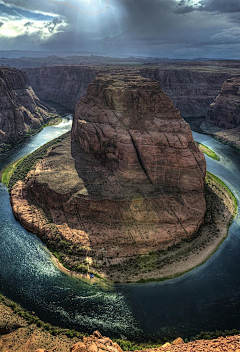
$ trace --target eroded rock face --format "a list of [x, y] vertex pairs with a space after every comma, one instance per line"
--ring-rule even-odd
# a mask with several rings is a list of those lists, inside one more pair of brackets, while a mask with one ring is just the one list
[[[172, 69], [157, 66], [159, 67], [135, 69], [136, 73], [142, 76], [159, 82], [162, 88], [173, 101], [175, 105], [180, 111], [182, 116], [186, 117], [191, 116], [206, 116], [209, 106], [218, 94], [224, 81], [232, 76], [232, 73], [224, 68], [220, 71], [212, 70], [207, 71], [194, 69], [181, 68]], [[33, 88], [40, 99], [60, 104], [66, 108], [74, 110], [76, 105], [79, 101], [87, 92], [88, 86], [99, 73], [103, 71], [111, 71], [112, 67], [90, 66], [77, 66], [72, 65], [66, 66], [58, 66], [30, 68], [25, 69]]]
[[74, 111], [76, 104], [86, 93], [89, 84], [92, 82], [96, 75], [96, 70], [86, 66], [76, 66], [73, 65], [69, 66], [57, 66], [24, 69], [29, 78], [30, 82], [36, 93], [42, 100], [53, 102], [59, 104], [68, 109]]
[[6, 68], [0, 68], [0, 144], [11, 144], [21, 139], [31, 129], [37, 129], [50, 117], [48, 108], [43, 105], [37, 97], [30, 85], [28, 80], [26, 74], [19, 70]]
[[147, 68], [140, 70], [140, 74], [145, 77], [159, 81], [162, 88], [173, 101], [175, 105], [180, 111], [182, 116], [189, 117], [206, 116], [210, 105], [218, 94], [224, 81], [233, 75], [229, 72], [215, 72], [210, 70], [208, 71], [189, 69], [167, 69], [161, 68], [151, 69]]
[[[164, 249], [192, 236], [199, 228], [203, 220], [205, 212], [204, 183], [206, 168], [204, 156], [195, 143], [189, 126], [182, 118], [172, 102], [162, 90], [157, 82], [150, 81], [139, 76], [113, 74], [97, 77], [90, 86], [87, 94], [76, 107], [72, 132], [72, 140], [68, 139], [54, 147], [29, 175], [25, 182], [18, 182], [13, 189], [11, 199], [14, 213], [26, 228], [46, 238], [61, 238], [81, 248], [87, 248], [87, 252], [83, 252], [83, 259], [96, 260], [102, 271], [108, 265], [114, 265], [132, 257]], [[54, 226], [48, 224], [45, 219], [50, 210]], [[79, 263], [81, 255], [73, 257]]]
[[[216, 97], [215, 101], [211, 105], [207, 117], [207, 121], [221, 128], [228, 129], [236, 128], [240, 126], [240, 76], [236, 76], [238, 77], [231, 78], [224, 82], [220, 94]], [[239, 130], [238, 133], [239, 136]]]
[[131, 180], [138, 183], [151, 184], [157, 187], [167, 186], [186, 191], [203, 191], [205, 168], [205, 161], [194, 142], [189, 125], [183, 121], [178, 110], [174, 106], [172, 102], [162, 90], [157, 82], [153, 82], [140, 76], [122, 75], [104, 75], [93, 82], [89, 87], [87, 96], [82, 99], [76, 108], [72, 134], [73, 140], [78, 143], [83, 150], [102, 160], [107, 168], [112, 170], [120, 177], [126, 181]]

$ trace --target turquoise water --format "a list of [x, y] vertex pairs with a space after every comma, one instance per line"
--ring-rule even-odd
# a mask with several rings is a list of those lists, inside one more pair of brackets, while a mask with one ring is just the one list
[[[30, 310], [35, 311], [40, 318], [51, 323], [83, 331], [91, 332], [96, 329], [110, 336], [126, 337], [137, 339], [155, 339], [164, 336], [170, 338], [178, 336], [188, 337], [196, 334], [203, 330], [229, 329], [234, 328], [240, 329], [240, 229], [238, 216], [230, 228], [228, 237], [217, 252], [202, 266], [179, 278], [160, 283], [117, 285], [105, 288], [74, 279], [60, 272], [53, 264], [50, 256], [39, 239], [25, 230], [13, 217], [6, 188], [0, 184], [0, 291]], [[240, 196], [240, 161], [238, 152], [208, 136], [194, 133], [194, 139], [210, 147], [220, 155], [220, 162], [207, 158], [207, 169], [223, 180], [235, 194], [239, 202]], [[27, 142], [16, 149], [0, 157], [1, 168], [16, 159], [31, 152], [39, 146], [64, 133], [71, 128], [71, 121], [64, 120], [62, 124], [46, 128]]]

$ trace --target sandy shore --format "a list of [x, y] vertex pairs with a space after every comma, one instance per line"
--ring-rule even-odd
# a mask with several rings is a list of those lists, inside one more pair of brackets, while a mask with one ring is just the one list
[[95, 277], [90, 277], [90, 274], [85, 273], [81, 273], [67, 269], [48, 249], [47, 250], [51, 257], [51, 259], [54, 265], [63, 273], [70, 276], [75, 279], [77, 279], [85, 282], [89, 284], [97, 284], [95, 283], [106, 286], [105, 285], [109, 286], [110, 284], [110, 280], [109, 282], [103, 273], [101, 273], [101, 280], [99, 277], [93, 276]]

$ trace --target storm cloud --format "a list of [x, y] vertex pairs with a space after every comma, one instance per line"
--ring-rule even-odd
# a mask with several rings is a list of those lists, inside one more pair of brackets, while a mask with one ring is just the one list
[[[0, 48], [20, 48], [24, 43], [24, 48], [35, 50], [56, 50], [95, 52], [117, 55], [146, 55], [175, 58], [192, 58], [196, 57], [225, 58], [238, 58], [240, 54], [239, 42], [240, 0], [234, 0], [43, 0], [39, 1], [25, 0], [0, 0], [0, 22], [5, 24], [0, 27]], [[20, 34], [16, 31], [14, 37], [14, 21], [25, 27]], [[8, 39], [7, 25], [11, 30], [11, 35]]]

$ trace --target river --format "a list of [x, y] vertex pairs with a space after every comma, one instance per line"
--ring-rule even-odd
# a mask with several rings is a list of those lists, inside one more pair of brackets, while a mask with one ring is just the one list
[[[165, 337], [174, 338], [178, 336], [189, 337], [197, 334], [201, 331], [214, 331], [218, 329], [240, 329], [240, 226], [239, 215], [234, 221], [229, 230], [229, 236], [214, 255], [203, 265], [176, 279], [158, 283], [117, 285], [106, 288], [69, 277], [58, 270], [53, 264], [50, 256], [42, 242], [34, 235], [25, 230], [13, 217], [6, 187], [0, 183], [0, 292], [20, 304], [27, 309], [35, 312], [43, 320], [59, 326], [76, 329], [85, 332], [91, 332], [96, 329], [111, 337], [117, 337], [143, 340], [154, 339]], [[207, 169], [222, 179], [234, 193], [238, 201], [240, 200], [240, 162], [239, 153], [232, 148], [217, 141], [209, 136], [193, 133], [195, 140], [205, 144], [219, 154], [222, 159], [218, 162], [207, 157]], [[0, 156], [0, 169], [15, 160], [31, 152], [47, 142], [71, 129], [71, 121], [64, 119], [60, 125], [47, 127], [37, 135], [33, 137], [13, 150]]]

